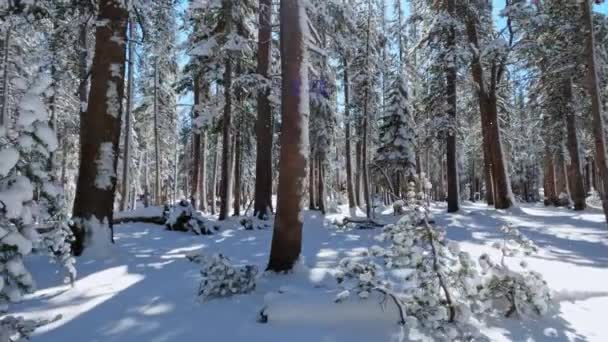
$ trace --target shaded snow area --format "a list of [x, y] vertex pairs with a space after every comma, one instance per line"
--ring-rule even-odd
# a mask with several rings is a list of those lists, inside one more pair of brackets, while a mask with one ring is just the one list
[[[263, 270], [267, 261], [272, 231], [254, 220], [255, 230], [244, 230], [236, 217], [220, 225], [220, 230], [213, 235], [199, 236], [166, 230], [159, 225], [132, 223], [116, 226], [116, 244], [110, 260], [78, 259], [78, 278], [74, 288], [60, 286], [62, 279], [43, 257], [29, 258], [28, 263], [37, 278], [39, 290], [11, 310], [18, 315], [46, 318], [62, 313], [63, 318], [36, 331], [34, 341], [52, 342], [81, 341], [126, 341], [130, 342], [203, 341], [375, 342], [404, 340], [397, 321], [398, 317], [395, 307], [387, 300], [380, 306], [381, 298], [333, 303], [340, 290], [333, 276], [341, 258], [358, 255], [378, 242], [372, 238], [380, 233], [379, 229], [359, 229], [341, 230], [331, 223], [340, 218], [338, 213], [323, 217], [315, 212], [305, 212], [303, 259], [290, 275], [259, 274], [255, 290], [249, 294], [199, 301], [200, 266], [184, 257], [200, 250], [209, 255], [221, 252], [236, 266], [252, 264]], [[608, 231], [599, 211], [576, 212], [539, 206], [524, 206], [508, 211], [497, 211], [481, 204], [467, 203], [458, 214], [446, 215], [442, 206], [433, 207], [436, 223], [448, 226], [448, 237], [461, 242], [461, 247], [476, 257], [484, 252], [498, 254], [490, 245], [502, 238], [498, 228], [508, 222], [517, 227], [540, 247], [539, 253], [526, 259], [530, 269], [541, 272], [554, 291], [555, 309], [541, 319], [502, 319], [490, 322], [482, 330], [493, 341], [608, 341], [608, 324], [604, 323], [608, 301]], [[388, 222], [395, 221], [390, 208], [377, 221]], [[265, 324], [257, 322], [262, 308], [269, 319]]]

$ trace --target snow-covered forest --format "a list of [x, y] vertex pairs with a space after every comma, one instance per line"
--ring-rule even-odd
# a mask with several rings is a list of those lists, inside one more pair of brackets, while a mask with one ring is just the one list
[[597, 0], [0, 0], [0, 342], [134, 341], [291, 341], [295, 342], [460, 341], [608, 341], [608, 327], [604, 321], [608, 295], [608, 2]]

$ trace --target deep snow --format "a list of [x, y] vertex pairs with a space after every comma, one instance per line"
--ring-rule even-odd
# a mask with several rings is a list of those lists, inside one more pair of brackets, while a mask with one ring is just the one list
[[[160, 226], [138, 223], [116, 226], [116, 244], [108, 260], [80, 258], [77, 264], [79, 274], [74, 288], [61, 284], [62, 275], [40, 255], [27, 261], [41, 289], [13, 308], [12, 312], [30, 318], [63, 315], [62, 319], [37, 331], [33, 340], [46, 342], [85, 341], [155, 341], [288, 341], [292, 342], [333, 341], [396, 341], [402, 338], [393, 306], [382, 307], [375, 302], [333, 304], [333, 300], [338, 290], [331, 274], [340, 258], [357, 255], [378, 242], [372, 239], [380, 230], [338, 230], [331, 223], [342, 214], [332, 214], [325, 217], [316, 212], [305, 212], [303, 260], [291, 275], [262, 275], [254, 293], [200, 303], [196, 297], [199, 281], [198, 265], [186, 260], [185, 255], [194, 251], [221, 252], [237, 264], [255, 264], [262, 270], [267, 261], [272, 231], [268, 228], [249, 231], [241, 229], [237, 217], [221, 224], [222, 229], [213, 236], [198, 236], [165, 230]], [[502, 319], [483, 330], [493, 341], [608, 341], [608, 326], [604, 320], [608, 299], [608, 232], [601, 212], [591, 209], [582, 213], [559, 209], [525, 205], [509, 211], [496, 211], [483, 204], [466, 203], [460, 213], [447, 215], [441, 206], [433, 206], [436, 223], [448, 226], [448, 237], [462, 242], [462, 248], [476, 256], [484, 252], [497, 253], [489, 246], [501, 237], [498, 228], [508, 221], [541, 247], [540, 253], [528, 259], [529, 268], [541, 272], [554, 291], [558, 310], [539, 320]], [[259, 310], [268, 305], [269, 323], [263, 324], [256, 322]], [[396, 220], [388, 211], [377, 219], [388, 222]]]

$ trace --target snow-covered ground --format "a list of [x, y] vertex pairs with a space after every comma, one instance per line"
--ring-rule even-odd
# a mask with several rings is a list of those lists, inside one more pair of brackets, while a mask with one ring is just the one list
[[[46, 342], [85, 341], [143, 341], [154, 342], [177, 341], [288, 341], [293, 342], [332, 341], [364, 342], [397, 341], [402, 338], [393, 306], [382, 307], [374, 300], [358, 303], [332, 303], [338, 290], [331, 274], [340, 258], [356, 255], [377, 242], [373, 238], [379, 230], [338, 230], [331, 223], [341, 215], [335, 214], [324, 217], [316, 212], [306, 212], [302, 261], [290, 275], [262, 275], [254, 293], [200, 303], [197, 299], [199, 280], [198, 266], [183, 257], [193, 251], [202, 250], [206, 253], [221, 252], [237, 264], [255, 264], [262, 270], [267, 262], [272, 232], [270, 228], [243, 230], [236, 218], [222, 224], [222, 229], [213, 236], [200, 236], [168, 231], [157, 225], [136, 223], [116, 226], [116, 244], [110, 260], [80, 258], [77, 265], [79, 274], [74, 288], [60, 285], [61, 277], [43, 257], [30, 259], [31, 269], [37, 278], [39, 290], [12, 309], [15, 313], [29, 317], [47, 317], [62, 314], [62, 319], [37, 331], [33, 340]], [[540, 253], [528, 259], [529, 267], [542, 273], [555, 293], [558, 310], [539, 320], [502, 319], [483, 330], [494, 341], [608, 341], [608, 324], [604, 321], [608, 301], [608, 232], [601, 213], [592, 209], [581, 213], [535, 205], [522, 207], [504, 212], [488, 209], [486, 205], [467, 203], [458, 214], [446, 215], [440, 206], [433, 207], [438, 224], [449, 226], [448, 236], [461, 242], [463, 248], [476, 256], [484, 252], [495, 252], [489, 245], [500, 238], [498, 228], [506, 222], [512, 223], [541, 247]], [[265, 324], [257, 323], [258, 313], [267, 304], [270, 321]], [[397, 219], [387, 214], [377, 220], [391, 221]]]

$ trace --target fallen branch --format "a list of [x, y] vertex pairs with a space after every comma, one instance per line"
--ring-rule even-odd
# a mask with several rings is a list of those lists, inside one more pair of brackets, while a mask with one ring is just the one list
[[397, 308], [399, 313], [400, 319], [398, 323], [401, 325], [405, 325], [405, 320], [406, 314], [405, 309], [402, 302], [395, 296], [395, 294], [381, 287], [376, 287], [372, 289], [381, 293], [386, 297], [390, 297], [393, 301]]

